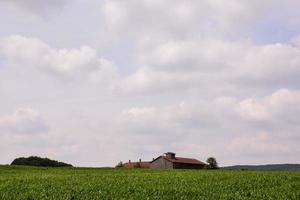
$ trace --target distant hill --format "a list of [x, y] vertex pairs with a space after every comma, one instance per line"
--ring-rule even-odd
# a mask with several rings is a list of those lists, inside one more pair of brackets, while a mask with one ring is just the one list
[[238, 165], [234, 166], [222, 167], [222, 169], [233, 170], [239, 170], [243, 169], [252, 170], [271, 171], [300, 171], [300, 164], [271, 164], [267, 165]]
[[17, 158], [10, 164], [13, 165], [20, 165], [31, 166], [48, 167], [72, 167], [72, 165], [63, 162], [59, 162], [55, 160], [52, 160], [48, 158], [43, 158], [35, 156], [31, 156], [26, 158], [24, 157]]

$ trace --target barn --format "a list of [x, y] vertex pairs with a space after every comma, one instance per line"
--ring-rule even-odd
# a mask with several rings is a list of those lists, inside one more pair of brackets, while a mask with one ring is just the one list
[[152, 161], [150, 163], [150, 168], [155, 169], [201, 169], [205, 168], [206, 164], [206, 163], [203, 162], [196, 159], [190, 158], [177, 157], [175, 156], [176, 154], [172, 152], [168, 152], [163, 155], [158, 157]]
[[130, 160], [122, 165], [124, 166], [122, 167], [127, 168], [150, 168], [150, 161], [142, 161], [140, 158], [138, 162], [133, 162]]

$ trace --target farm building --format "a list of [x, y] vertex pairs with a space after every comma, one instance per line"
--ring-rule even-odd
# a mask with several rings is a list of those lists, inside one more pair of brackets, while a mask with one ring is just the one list
[[203, 162], [196, 159], [189, 158], [177, 157], [176, 158], [175, 153], [169, 152], [168, 152], [163, 155], [158, 157], [152, 161], [150, 163], [150, 168], [155, 169], [203, 169], [206, 165], [207, 164]]
[[150, 168], [150, 161], [141, 161], [141, 160], [140, 158], [138, 162], [131, 162], [131, 160], [130, 160], [122, 165], [124, 166], [122, 167], [129, 168]]

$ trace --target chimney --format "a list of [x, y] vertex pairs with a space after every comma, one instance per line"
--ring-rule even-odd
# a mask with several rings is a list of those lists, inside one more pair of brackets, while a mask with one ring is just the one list
[[166, 158], [172, 159], [175, 159], [175, 153], [171, 152], [167, 152], [166, 154], [165, 152]]
[[139, 162], [141, 162], [141, 159], [139, 159]]

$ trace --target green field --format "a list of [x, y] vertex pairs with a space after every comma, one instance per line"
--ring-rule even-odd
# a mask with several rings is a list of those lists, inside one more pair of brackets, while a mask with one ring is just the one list
[[0, 166], [0, 199], [51, 199], [55, 200], [66, 199], [190, 199], [209, 199], [213, 200], [220, 199], [229, 200], [250, 199], [257, 200], [270, 199], [287, 200], [300, 200], [300, 172], [261, 172], [249, 171], [197, 170], [158, 170], [136, 169], [96, 169], [74, 168], [58, 168], [54, 169], [46, 168]]

